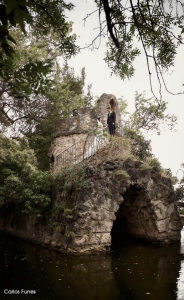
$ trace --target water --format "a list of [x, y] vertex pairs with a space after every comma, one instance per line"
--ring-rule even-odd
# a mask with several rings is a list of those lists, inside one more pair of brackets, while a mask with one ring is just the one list
[[[26, 299], [39, 300], [74, 300], [141, 300], [148, 299], [157, 300], [161, 299], [163, 300], [184, 299], [184, 230], [182, 236], [181, 245], [172, 245], [164, 247], [154, 247], [137, 243], [122, 248], [117, 252], [111, 255], [69, 256], [65, 256], [50, 250], [16, 239], [8, 237], [0, 237], [0, 299], [5, 300], [13, 299], [22, 300]], [[20, 289], [36, 291], [36, 294], [29, 295], [22, 293]], [[21, 292], [17, 295], [13, 294], [3, 294], [13, 292]]]

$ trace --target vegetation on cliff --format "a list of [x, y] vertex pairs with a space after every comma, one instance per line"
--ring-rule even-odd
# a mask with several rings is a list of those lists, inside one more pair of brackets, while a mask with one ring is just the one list
[[[1, 148], [0, 165], [1, 169], [0, 182], [0, 204], [2, 208], [7, 208], [13, 205], [22, 205], [22, 210], [39, 216], [51, 203], [50, 192], [53, 185], [55, 189], [71, 190], [80, 188], [86, 181], [85, 173], [86, 165], [80, 164], [63, 171], [52, 181], [49, 171], [50, 162], [47, 154], [52, 136], [52, 128], [55, 123], [62, 115], [68, 117], [74, 109], [91, 104], [92, 97], [90, 84], [85, 95], [84, 90], [86, 79], [85, 69], [81, 70], [80, 76], [76, 76], [74, 70], [68, 66], [67, 60], [70, 56], [75, 55], [79, 50], [76, 44], [76, 35], [72, 34], [72, 24], [67, 21], [65, 13], [74, 7], [71, 3], [67, 4], [63, 1], [32, 1], [0, 0], [0, 7], [0, 125], [1, 133], [0, 138]], [[134, 71], [132, 63], [139, 51], [132, 48], [131, 42], [137, 33], [146, 51], [151, 47], [157, 48], [156, 58], [156, 70], [160, 77], [159, 67], [166, 68], [172, 65], [176, 49], [181, 43], [181, 35], [178, 36], [178, 44], [174, 44], [169, 29], [173, 24], [178, 27], [183, 35], [183, 20], [179, 14], [172, 17], [172, 9], [167, 15], [167, 23], [163, 23], [163, 7], [156, 5], [154, 15], [149, 15], [153, 7], [147, 3], [140, 2], [136, 8], [130, 0], [131, 7], [130, 11], [132, 15], [127, 19], [131, 21], [128, 32], [122, 31], [127, 21], [119, 1], [111, 1], [110, 6], [105, 5], [107, 1], [95, 1], [100, 14], [105, 11], [108, 33], [110, 35], [106, 60], [113, 72], [123, 78], [132, 76]], [[164, 119], [172, 129], [176, 120], [174, 116], [169, 116], [165, 113], [167, 104], [163, 101], [158, 104], [156, 99], [146, 99], [145, 94], [135, 94], [135, 111], [124, 124], [124, 139], [116, 138], [111, 140], [109, 146], [99, 151], [89, 162], [97, 165], [105, 159], [118, 160], [124, 160], [129, 157], [133, 159], [143, 161], [144, 168], [154, 167], [161, 168], [158, 162], [151, 152], [150, 142], [145, 139], [142, 130], [156, 130], [159, 134], [159, 125]], [[118, 39], [114, 39], [114, 29], [112, 25], [112, 20], [117, 21], [114, 25], [119, 33]], [[65, 56], [65, 62], [62, 68], [58, 62], [58, 58], [61, 54]], [[121, 101], [122, 114], [126, 114], [126, 102]], [[160, 35], [161, 26], [165, 29], [166, 36]], [[153, 29], [153, 20], [156, 25]], [[14, 139], [6, 137], [11, 135]]]

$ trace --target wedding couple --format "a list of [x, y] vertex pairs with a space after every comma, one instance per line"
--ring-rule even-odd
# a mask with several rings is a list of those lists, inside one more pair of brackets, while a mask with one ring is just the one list
[[116, 115], [114, 111], [111, 111], [111, 109], [109, 106], [107, 109], [108, 114], [107, 115], [107, 126], [105, 127], [103, 127], [102, 120], [102, 118], [98, 117], [97, 119], [98, 125], [98, 129], [102, 131], [103, 134], [103, 129], [107, 127], [108, 127], [109, 131], [109, 134], [113, 136], [115, 133], [115, 129]]

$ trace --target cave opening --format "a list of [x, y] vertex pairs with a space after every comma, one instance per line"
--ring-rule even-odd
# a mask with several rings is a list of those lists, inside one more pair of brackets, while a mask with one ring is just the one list
[[145, 225], [146, 227], [145, 220], [150, 215], [149, 207], [146, 206], [146, 194], [142, 187], [138, 184], [131, 185], [122, 196], [124, 198], [124, 202], [120, 205], [118, 210], [115, 214], [116, 218], [113, 223], [111, 231], [111, 251], [116, 249], [128, 245], [126, 244], [135, 243], [141, 235], [142, 231]]

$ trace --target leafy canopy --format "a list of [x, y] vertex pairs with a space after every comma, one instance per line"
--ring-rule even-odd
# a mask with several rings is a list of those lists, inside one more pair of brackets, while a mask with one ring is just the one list
[[0, 134], [0, 142], [1, 146], [0, 151], [0, 170], [1, 168], [0, 176], [0, 208], [10, 208], [15, 205], [21, 205], [21, 208], [24, 212], [37, 214], [38, 215], [46, 209], [50, 203], [50, 195], [51, 177], [49, 172], [43, 172], [38, 169], [38, 164], [33, 150], [29, 148], [25, 140], [23, 138], [20, 142], [16, 142]]
[[118, 98], [119, 105], [123, 119], [124, 129], [124, 135], [131, 140], [132, 150], [132, 154], [139, 157], [139, 159], [144, 160], [152, 155], [151, 150], [151, 141], [145, 139], [144, 135], [145, 131], [149, 132], [156, 131], [159, 135], [161, 130], [161, 125], [167, 125], [171, 131], [173, 130], [175, 123], [177, 119], [174, 115], [170, 115], [166, 114], [167, 103], [163, 101], [159, 105], [156, 100], [157, 99], [151, 98], [146, 98], [145, 92], [138, 94], [136, 91], [135, 96], [135, 110], [131, 115], [127, 110], [127, 102], [122, 98]]
[[0, 26], [1, 54], [0, 58], [2, 59], [4, 54], [10, 57], [14, 51], [10, 42], [10, 41], [16, 44], [16, 40], [11, 36], [9, 32], [9, 28], [14, 27], [19, 27], [24, 34], [31, 32], [39, 38], [44, 36], [48, 36], [52, 42], [54, 42], [62, 52], [69, 56], [77, 52], [77, 48], [75, 44], [76, 35], [70, 35], [71, 28], [71, 24], [66, 21], [65, 14], [65, 10], [69, 10], [73, 9], [73, 4], [69, 3], [67, 4], [62, 0], [53, 1], [55, 0], [32, 0], [28, 1], [20, 0], [0, 0], [0, 20], [1, 26]]
[[[153, 94], [155, 95], [152, 85], [153, 74], [157, 78], [159, 85], [160, 101], [162, 98], [161, 90], [162, 84], [168, 91], [164, 78], [164, 72], [169, 70], [169, 68], [174, 66], [174, 61], [177, 53], [177, 49], [183, 44], [184, 24], [184, 5], [183, 1], [175, 0], [149, 0], [136, 1], [130, 0], [126, 1], [112, 0], [95, 0], [99, 18], [99, 32], [95, 39], [91, 43], [93, 49], [97, 39], [107, 36], [108, 40], [106, 56], [105, 60], [112, 71], [122, 79], [129, 78], [133, 75], [135, 70], [133, 64], [136, 57], [143, 53], [146, 60], [151, 89]], [[92, 14], [87, 15], [86, 19]]]

